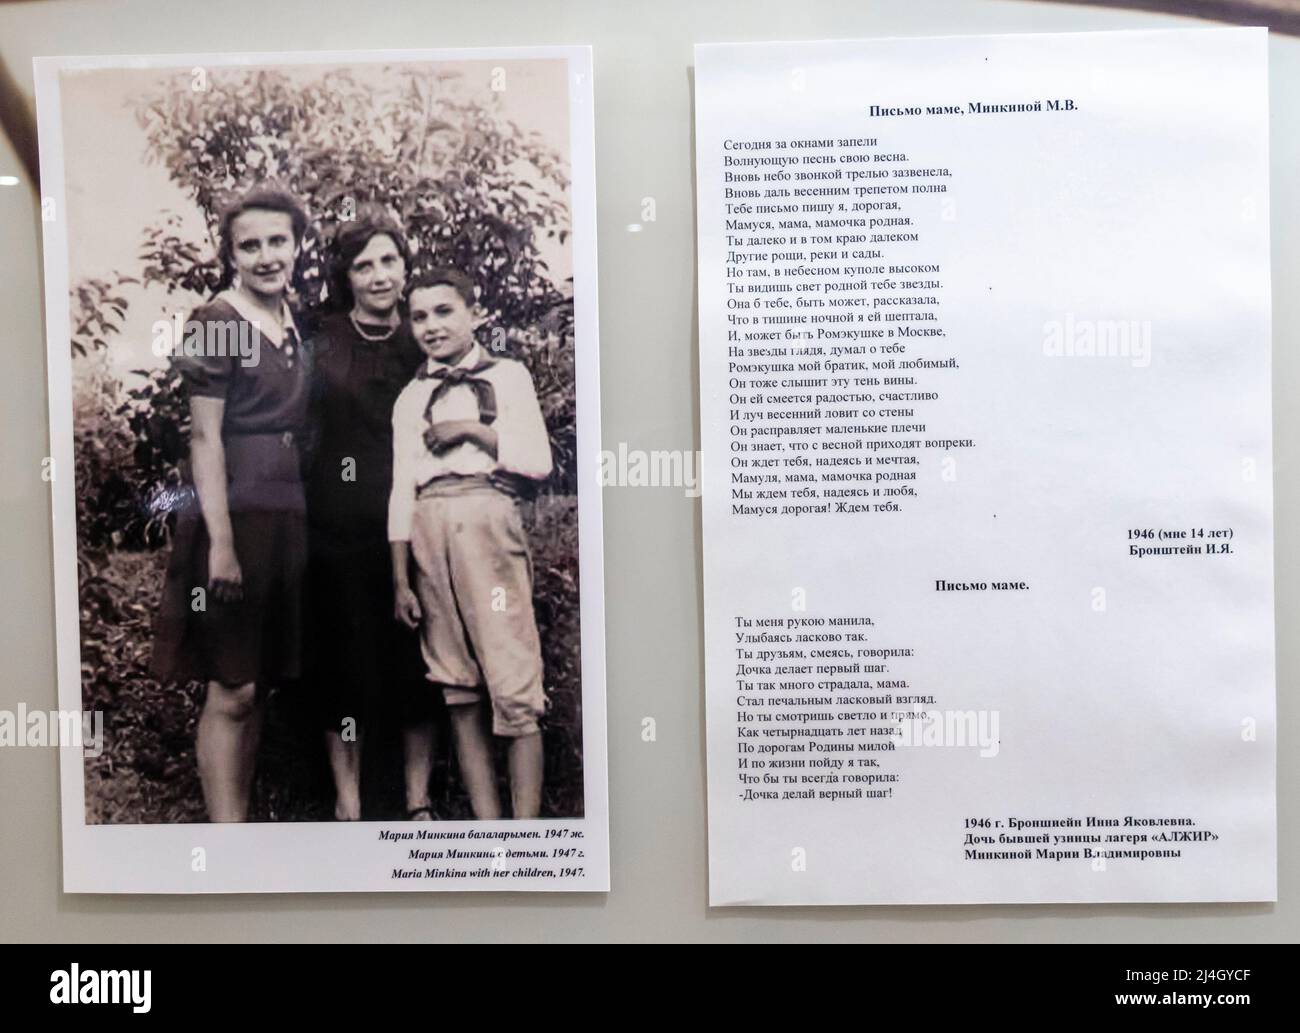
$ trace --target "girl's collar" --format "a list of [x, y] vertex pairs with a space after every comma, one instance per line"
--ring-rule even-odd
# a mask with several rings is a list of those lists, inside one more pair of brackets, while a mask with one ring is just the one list
[[262, 313], [238, 290], [231, 288], [220, 292], [215, 300], [222, 300], [235, 309], [238, 314], [256, 327], [263, 338], [277, 348], [283, 344], [285, 331], [291, 330], [296, 337], [301, 339], [301, 335], [294, 320], [292, 312], [286, 300], [282, 300], [281, 325], [277, 328], [274, 324], [262, 325]]

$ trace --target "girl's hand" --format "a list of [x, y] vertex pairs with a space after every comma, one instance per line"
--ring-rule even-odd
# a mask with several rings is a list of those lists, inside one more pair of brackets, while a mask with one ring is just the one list
[[422, 617], [422, 613], [417, 596], [409, 586], [400, 586], [395, 589], [394, 610], [394, 618], [409, 628], [414, 629], [418, 627]]
[[242, 572], [233, 546], [212, 543], [209, 548], [208, 564], [209, 576], [209, 591], [217, 602], [235, 603], [243, 599]]

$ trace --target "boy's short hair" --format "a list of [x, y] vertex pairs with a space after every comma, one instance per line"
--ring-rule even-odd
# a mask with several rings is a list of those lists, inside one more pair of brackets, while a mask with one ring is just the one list
[[453, 288], [463, 301], [467, 308], [473, 308], [476, 303], [476, 285], [468, 275], [457, 269], [449, 267], [441, 267], [418, 273], [408, 282], [406, 295], [408, 302], [416, 290], [445, 285]]
[[295, 244], [301, 244], [308, 225], [306, 212], [296, 197], [289, 191], [272, 183], [261, 183], [234, 198], [223, 207], [219, 217], [218, 232], [220, 243], [220, 257], [227, 268], [233, 267], [233, 248], [232, 229], [234, 220], [239, 216], [253, 210], [267, 210], [283, 213], [290, 217]]
[[332, 291], [341, 308], [350, 308], [354, 300], [348, 275], [352, 263], [375, 236], [388, 236], [409, 270], [411, 262], [410, 248], [400, 225], [388, 212], [376, 205], [365, 205], [358, 211], [356, 219], [340, 225], [333, 239], [329, 259]]

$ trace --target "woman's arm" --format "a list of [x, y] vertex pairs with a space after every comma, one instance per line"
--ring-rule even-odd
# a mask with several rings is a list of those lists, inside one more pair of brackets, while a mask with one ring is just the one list
[[221, 433], [225, 404], [224, 399], [196, 395], [191, 398], [191, 463], [195, 485], [209, 538], [209, 581], [215, 597], [220, 601], [234, 601], [238, 598], [242, 574], [235, 551], [228, 506], [226, 461]]

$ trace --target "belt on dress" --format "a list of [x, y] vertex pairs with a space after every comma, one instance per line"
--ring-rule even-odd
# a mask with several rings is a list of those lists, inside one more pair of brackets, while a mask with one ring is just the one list
[[275, 431], [248, 431], [227, 429], [222, 431], [224, 435], [243, 439], [262, 438], [276, 440], [285, 448], [293, 447], [297, 443], [298, 437], [293, 430]]

